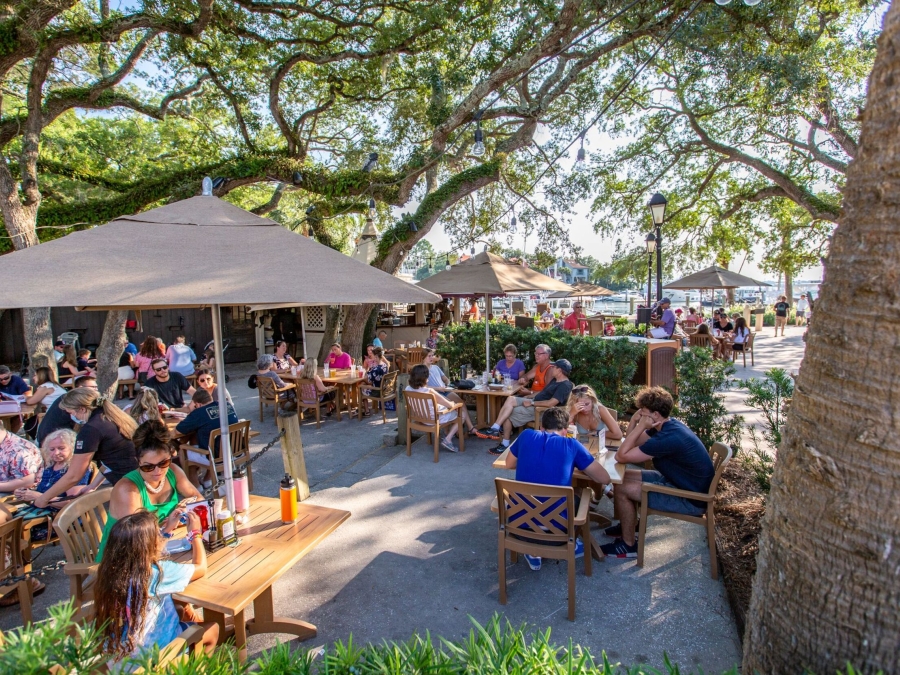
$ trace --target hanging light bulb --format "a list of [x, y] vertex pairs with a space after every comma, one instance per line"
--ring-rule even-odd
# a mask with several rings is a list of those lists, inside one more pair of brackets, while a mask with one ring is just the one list
[[211, 177], [204, 177], [201, 184], [202, 192], [202, 196], [212, 196], [213, 185]]
[[370, 198], [368, 205], [369, 211], [369, 216], [374, 219], [377, 214], [376, 207], [376, 203], [374, 198]]
[[584, 172], [586, 169], [586, 164], [585, 159], [586, 153], [583, 147], [578, 149], [576, 161], [574, 166], [574, 170], [578, 172]]
[[716, 4], [720, 6], [724, 6], [730, 4], [731, 0], [715, 0]]
[[487, 252], [488, 250], [488, 246], [486, 243], [484, 246], [484, 252]]
[[750, 6], [754, 6], [758, 5], [761, 1], [762, 0], [744, 0], [745, 5]]
[[473, 257], [475, 254], [475, 248], [474, 243], [471, 247], [470, 252]]
[[451, 269], [450, 258], [449, 254], [448, 254], [446, 259], [445, 270], [448, 271]]
[[513, 215], [510, 222], [510, 227], [513, 232], [517, 231], [516, 230], [517, 224], [517, 220], [515, 214], [513, 214]]
[[481, 156], [485, 154], [486, 149], [483, 140], [483, 133], [480, 127], [480, 122], [479, 125], [475, 132], [475, 142], [472, 149], [472, 153], [476, 156]]

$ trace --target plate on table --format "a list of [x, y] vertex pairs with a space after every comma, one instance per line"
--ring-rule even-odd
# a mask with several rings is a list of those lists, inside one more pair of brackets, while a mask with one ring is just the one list
[[176, 419], [184, 419], [187, 417], [187, 413], [176, 411], [167, 410], [164, 414], [165, 416], [170, 417]]
[[180, 539], [170, 539], [166, 541], [165, 548], [166, 553], [170, 555], [191, 550], [192, 547], [185, 537]]
[[491, 391], [501, 391], [505, 389], [505, 385], [501, 384], [489, 384], [488, 386]]

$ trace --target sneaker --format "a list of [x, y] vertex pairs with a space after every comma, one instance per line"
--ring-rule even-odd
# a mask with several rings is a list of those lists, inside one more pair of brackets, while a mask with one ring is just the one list
[[492, 427], [489, 427], [481, 429], [475, 430], [475, 435], [481, 439], [494, 440], [498, 441], [502, 438], [500, 429], [496, 429]]
[[611, 543], [601, 546], [601, 550], [606, 556], [614, 558], [636, 558], [638, 549], [637, 540], [636, 540], [634, 545], [630, 546], [624, 542], [624, 540], [619, 539]]
[[490, 454], [496, 456], [502, 455], [503, 453], [509, 446], [505, 446], [501, 443], [494, 447], [489, 449], [488, 452]]
[[447, 440], [446, 438], [442, 438], [440, 442], [441, 447], [450, 452], [457, 453], [458, 449], [453, 445], [452, 441]]
[[575, 558], [583, 557], [584, 553], [584, 547], [582, 539], [576, 539]]
[[[621, 538], [622, 534], [621, 523], [619, 523], [610, 527], [609, 527], [604, 530], [604, 534], [607, 536], [617, 538]], [[640, 528], [639, 523], [635, 526], [635, 532], [639, 532]]]
[[525, 559], [529, 566], [531, 570], [535, 571], [539, 571], [541, 568], [542, 561], [541, 557], [537, 557], [526, 554], [523, 554]]

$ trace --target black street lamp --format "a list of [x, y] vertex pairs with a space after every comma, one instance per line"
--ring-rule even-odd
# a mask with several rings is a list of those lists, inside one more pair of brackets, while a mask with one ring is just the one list
[[655, 192], [648, 203], [655, 228], [655, 246], [657, 257], [657, 301], [662, 300], [662, 246], [661, 227], [664, 221], [666, 205], [667, 201], [663, 195]]
[[647, 298], [647, 307], [649, 308], [652, 304], [652, 287], [653, 265], [653, 255], [657, 245], [656, 237], [654, 236], [653, 231], [647, 235], [645, 240], [648, 253], [648, 275]]

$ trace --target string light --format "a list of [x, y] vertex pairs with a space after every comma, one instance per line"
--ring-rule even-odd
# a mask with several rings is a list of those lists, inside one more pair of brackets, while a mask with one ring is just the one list
[[484, 110], [477, 110], [474, 115], [474, 119], [476, 123], [476, 128], [474, 136], [475, 142], [472, 149], [472, 153], [476, 156], [481, 156], [485, 154], [486, 149], [483, 140], [483, 132], [481, 128], [481, 118]]
[[371, 152], [368, 156], [368, 158], [362, 169], [362, 171], [367, 173], [371, 171], [375, 166], [377, 162], [379, 155], [375, 152]]
[[376, 207], [376, 203], [374, 198], [370, 198], [368, 205], [369, 209], [369, 216], [374, 219], [377, 214]]
[[585, 163], [586, 154], [584, 148], [584, 131], [580, 135], [580, 146], [577, 155], [576, 161], [573, 169], [577, 172], [582, 172], [586, 171], [586, 161]]

